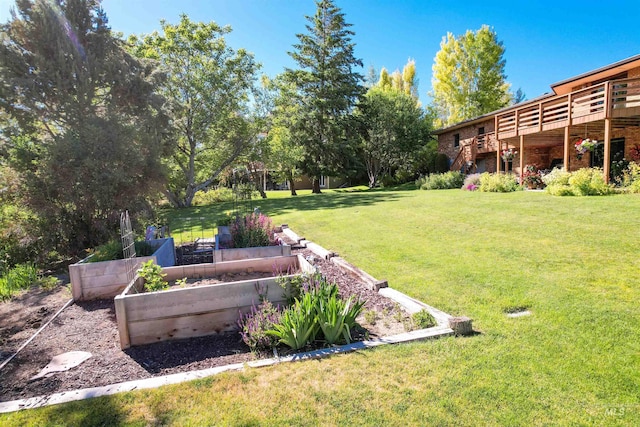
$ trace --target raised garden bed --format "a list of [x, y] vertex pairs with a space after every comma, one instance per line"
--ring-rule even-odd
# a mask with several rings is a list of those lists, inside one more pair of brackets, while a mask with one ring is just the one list
[[75, 264], [69, 265], [69, 273], [73, 299], [77, 301], [107, 298], [112, 298], [119, 294], [128, 285], [130, 278], [126, 275], [131, 262], [135, 263], [133, 268], [137, 269], [141, 264], [151, 259], [158, 264], [164, 267], [175, 266], [175, 254], [173, 238], [149, 240], [149, 244], [156, 249], [151, 256], [137, 257], [132, 260], [119, 260], [105, 261], [93, 263], [87, 262], [90, 256]]
[[272, 272], [271, 277], [192, 287], [174, 288], [164, 291], [144, 292], [144, 278], [137, 276], [115, 300], [115, 305], [121, 348], [174, 339], [196, 337], [236, 330], [239, 314], [248, 312], [252, 305], [259, 303], [261, 295], [276, 304], [285, 302], [284, 290], [276, 281], [276, 277], [281, 272], [313, 273], [316, 269], [300, 255], [288, 256], [170, 267], [162, 269], [167, 281], [175, 280], [212, 277], [230, 273]]

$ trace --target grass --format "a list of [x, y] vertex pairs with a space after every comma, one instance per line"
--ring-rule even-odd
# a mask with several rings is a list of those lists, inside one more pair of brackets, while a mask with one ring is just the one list
[[[276, 224], [287, 223], [298, 233], [334, 251], [379, 279], [387, 279], [393, 287], [454, 315], [470, 316], [480, 334], [469, 338], [450, 338], [383, 348], [319, 360], [226, 374], [183, 384], [89, 400], [0, 416], [0, 425], [505, 425], [640, 425], [640, 330], [637, 244], [640, 237], [635, 221], [640, 210], [640, 196], [634, 195], [582, 198], [559, 198], [536, 192], [497, 194], [453, 190], [431, 191], [381, 191], [327, 192], [321, 195], [260, 199], [261, 210], [274, 218]], [[228, 206], [214, 206], [167, 212], [180, 231], [179, 218], [201, 213], [212, 220]], [[533, 315], [510, 319], [505, 312], [516, 307], [527, 307]]]

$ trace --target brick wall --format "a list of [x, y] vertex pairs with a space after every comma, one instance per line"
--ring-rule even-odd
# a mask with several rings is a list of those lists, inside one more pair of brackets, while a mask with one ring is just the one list
[[459, 151], [460, 147], [454, 147], [454, 134], [460, 134], [460, 146], [471, 142], [478, 134], [479, 128], [484, 127], [484, 133], [494, 132], [495, 125], [494, 118], [489, 118], [489, 119], [454, 130], [438, 135], [438, 151], [446, 154], [453, 162]]

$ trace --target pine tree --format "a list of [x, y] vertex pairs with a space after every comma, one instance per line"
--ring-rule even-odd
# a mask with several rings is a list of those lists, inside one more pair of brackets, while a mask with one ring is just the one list
[[20, 130], [20, 137], [8, 137], [9, 163], [20, 173], [23, 184], [24, 203], [37, 214], [43, 240], [62, 253], [78, 253], [84, 249], [104, 242], [117, 228], [119, 211], [126, 209], [135, 211], [144, 205], [145, 197], [154, 192], [163, 178], [160, 157], [164, 117], [161, 112], [161, 100], [153, 95], [154, 80], [153, 67], [139, 62], [122, 49], [121, 42], [112, 36], [106, 16], [96, 0], [71, 0], [60, 2], [24, 0], [17, 2], [17, 11], [9, 22], [2, 26], [3, 42], [0, 49], [0, 106]]
[[332, 0], [316, 1], [317, 10], [313, 17], [307, 16], [307, 34], [296, 34], [299, 42], [293, 46], [295, 50], [289, 54], [297, 63], [300, 68], [296, 70], [286, 69], [285, 76], [296, 85], [296, 101], [299, 105], [298, 112], [292, 132], [294, 137], [299, 140], [304, 148], [303, 170], [314, 180], [313, 193], [320, 193], [319, 180], [322, 175], [334, 175], [345, 172], [349, 169], [348, 159], [352, 158], [351, 141], [349, 137], [349, 122], [348, 117], [363, 90], [361, 84], [363, 76], [354, 70], [355, 66], [363, 67], [362, 61], [355, 58], [352, 37], [355, 33], [348, 28], [352, 25], [345, 22], [344, 15]]

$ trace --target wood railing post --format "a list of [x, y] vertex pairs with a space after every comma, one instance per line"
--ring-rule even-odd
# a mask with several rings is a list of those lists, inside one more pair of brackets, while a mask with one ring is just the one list
[[524, 163], [524, 135], [520, 135], [520, 185], [524, 184], [523, 183]]
[[570, 146], [570, 131], [569, 133], [570, 127], [568, 126], [567, 125], [564, 129], [564, 147], [563, 164], [565, 171], [569, 172], [569, 166]]
[[606, 183], [609, 183], [610, 169], [610, 161], [611, 155], [610, 157], [611, 129], [611, 118], [605, 118], [604, 141], [604, 162], [603, 169], [604, 179]]
[[605, 95], [604, 106], [605, 118], [610, 118], [611, 116], [612, 95], [611, 84], [610, 86], [610, 81], [606, 81], [608, 82], [605, 82]]

